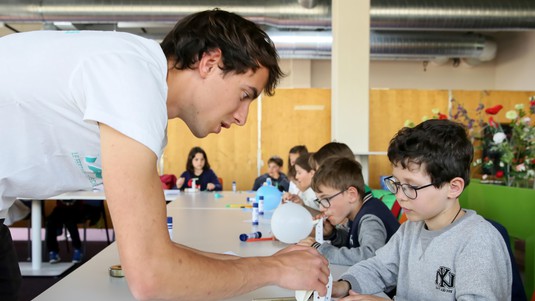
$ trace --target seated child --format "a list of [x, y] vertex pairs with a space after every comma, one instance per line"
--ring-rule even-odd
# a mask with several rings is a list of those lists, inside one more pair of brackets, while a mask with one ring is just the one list
[[287, 177], [289, 181], [289, 187], [288, 192], [291, 194], [296, 194], [299, 192], [299, 188], [297, 187], [295, 175], [296, 174], [295, 167], [295, 162], [299, 156], [303, 155], [304, 154], [308, 154], [308, 150], [306, 146], [304, 145], [296, 145], [289, 150], [288, 161], [288, 170]]
[[208, 190], [209, 191], [221, 191], [222, 187], [217, 176], [211, 168], [205, 151], [199, 147], [193, 147], [189, 152], [186, 164], [186, 171], [184, 171], [176, 183], [176, 188], [183, 190], [186, 188], [193, 188], [192, 184], [194, 178], [196, 181], [196, 186], [202, 191]]
[[78, 230], [77, 224], [89, 219], [91, 225], [96, 224], [100, 218], [100, 210], [98, 206], [101, 201], [85, 200], [58, 200], [56, 206], [47, 218], [46, 225], [45, 239], [47, 248], [49, 252], [49, 263], [58, 263], [61, 259], [59, 255], [59, 248], [57, 236], [62, 234], [64, 224], [71, 237], [73, 249], [72, 262], [77, 263], [83, 260], [82, 244]]
[[252, 190], [257, 191], [264, 183], [268, 178], [271, 179], [272, 185], [276, 187], [281, 191], [288, 191], [289, 187], [289, 181], [285, 174], [280, 170], [283, 166], [283, 160], [278, 156], [271, 156], [268, 161], [268, 172], [256, 178], [254, 182]]
[[352, 266], [341, 276], [341, 280], [333, 283], [333, 297], [350, 296], [340, 300], [353, 300], [357, 298], [374, 298], [365, 295], [377, 294], [397, 285], [396, 300], [511, 300], [512, 277], [511, 272], [511, 263], [505, 242], [498, 231], [488, 222], [474, 211], [460, 208], [459, 196], [470, 181], [470, 166], [473, 156], [473, 147], [462, 125], [448, 120], [433, 119], [424, 122], [413, 128], [402, 128], [389, 143], [388, 157], [393, 167], [393, 176], [384, 180], [409, 218], [385, 246], [376, 251], [376, 256]]
[[283, 195], [283, 202], [288, 202], [288, 201], [303, 205], [309, 208], [312, 208], [318, 211], [320, 210], [319, 205], [315, 202], [316, 196], [314, 192], [311, 187], [311, 182], [315, 172], [311, 167], [309, 163], [310, 155], [309, 153], [300, 156], [296, 159], [294, 164], [295, 172], [295, 179], [297, 183], [298, 191], [295, 195], [289, 192]]
[[[399, 227], [398, 221], [382, 201], [369, 195], [365, 197], [363, 177], [360, 164], [352, 159], [341, 157], [333, 157], [324, 161], [312, 179], [312, 188], [316, 193], [324, 219], [324, 239], [329, 241], [320, 245], [312, 236], [298, 242], [302, 245], [316, 247], [332, 264], [347, 265], [352, 265], [358, 262], [374, 256], [376, 250], [385, 245]], [[334, 227], [347, 219], [349, 229]]]

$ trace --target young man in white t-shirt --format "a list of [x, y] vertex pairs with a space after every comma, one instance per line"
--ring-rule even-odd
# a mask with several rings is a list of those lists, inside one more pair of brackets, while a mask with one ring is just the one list
[[[206, 253], [173, 243], [166, 230], [164, 198], [156, 167], [157, 160], [165, 146], [167, 119], [181, 118], [196, 137], [204, 137], [210, 133], [217, 133], [233, 124], [244, 125], [250, 104], [262, 91], [271, 96], [282, 74], [273, 43], [259, 27], [237, 15], [214, 9], [183, 18], [160, 44], [130, 34], [114, 32], [34, 32], [10, 35], [0, 39], [0, 121], [3, 162], [0, 166], [0, 221], [17, 197], [44, 198], [68, 191], [87, 189], [103, 184], [106, 188], [106, 197], [114, 223], [121, 262], [133, 295], [140, 299], [219, 300], [273, 284], [292, 289], [316, 290], [325, 295], [329, 272], [326, 260], [313, 249], [295, 246], [283, 250], [271, 257], [243, 258]], [[0, 264], [0, 280], [0, 300], [17, 300], [20, 275], [8, 229], [2, 225], [0, 229]]]

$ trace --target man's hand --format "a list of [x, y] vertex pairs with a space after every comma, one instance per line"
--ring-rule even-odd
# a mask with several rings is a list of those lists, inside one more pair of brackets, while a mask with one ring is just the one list
[[298, 245], [311, 247], [316, 241], [314, 238], [309, 236], [310, 237], [306, 237], [308, 238], [303, 239], [297, 243]]
[[330, 271], [328, 267], [328, 262], [315, 248], [299, 246], [295, 245], [284, 249], [271, 256], [280, 263], [276, 266], [280, 269], [277, 285], [281, 287], [293, 290], [314, 290], [318, 292], [320, 296], [325, 296], [327, 290], [326, 286], [328, 282]]

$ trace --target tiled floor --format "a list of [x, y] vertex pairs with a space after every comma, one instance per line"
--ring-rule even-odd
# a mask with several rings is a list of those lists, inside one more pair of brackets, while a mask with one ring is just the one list
[[[33, 299], [58, 281], [83, 264], [83, 262], [77, 265], [59, 277], [23, 277], [19, 301], [28, 301]], [[107, 246], [105, 230], [97, 229], [88, 229], [88, 234], [86, 246], [86, 253], [84, 256], [84, 262], [91, 258]], [[28, 256], [28, 244], [27, 237], [28, 239], [27, 228], [11, 228], [11, 232], [14, 240], [14, 244], [20, 261], [25, 261], [29, 259]], [[65, 241], [65, 236], [63, 235], [58, 237], [60, 249], [60, 257], [64, 260], [70, 260], [71, 256], [72, 246], [67, 253]], [[47, 258], [45, 249], [43, 246], [43, 258]], [[44, 229], [41, 236], [44, 237]], [[110, 230], [110, 238], [113, 237]]]

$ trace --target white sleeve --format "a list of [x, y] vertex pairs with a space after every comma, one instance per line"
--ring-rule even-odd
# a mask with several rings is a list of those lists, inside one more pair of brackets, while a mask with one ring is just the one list
[[123, 52], [96, 55], [85, 60], [77, 69], [71, 79], [71, 85], [76, 104], [83, 112], [85, 121], [92, 121], [105, 124], [146, 146], [159, 156], [164, 147], [167, 122], [167, 115], [166, 100], [167, 96], [166, 73], [156, 62], [136, 54]]

